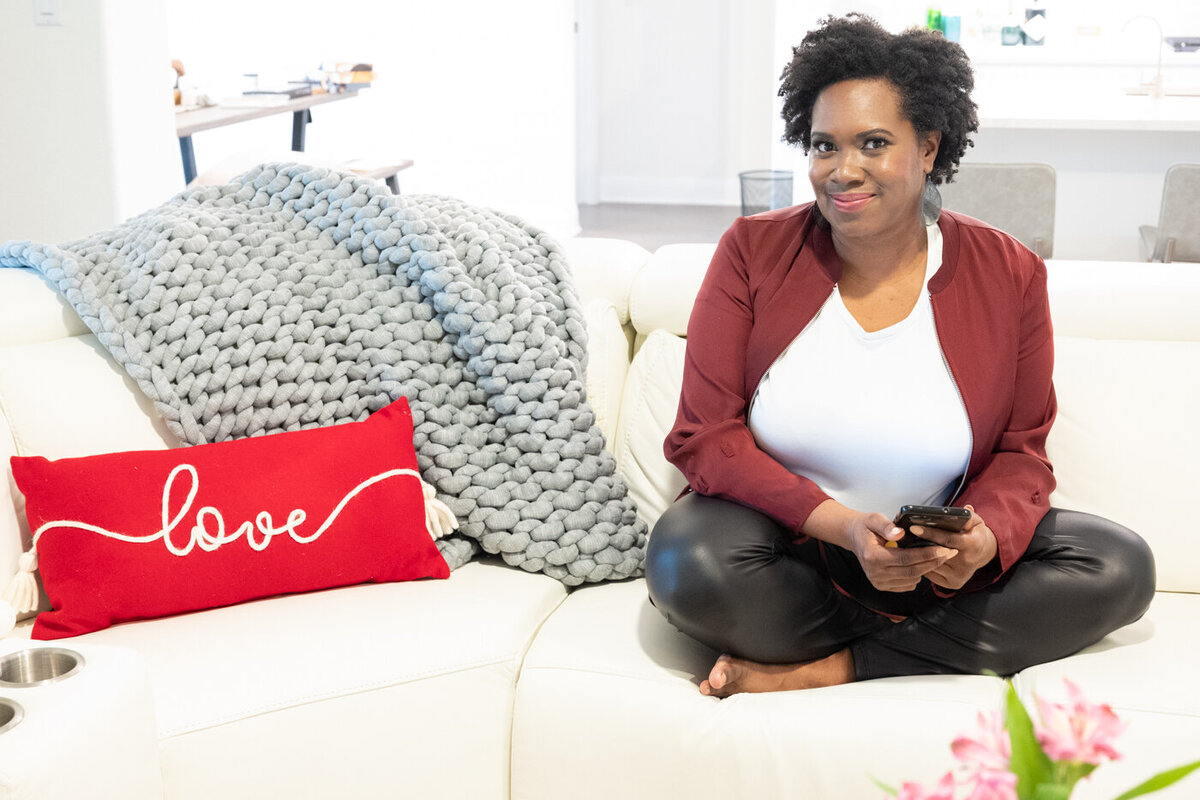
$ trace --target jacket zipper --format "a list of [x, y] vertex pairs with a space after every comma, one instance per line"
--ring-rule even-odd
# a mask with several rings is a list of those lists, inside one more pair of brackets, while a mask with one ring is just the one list
[[967, 476], [973, 456], [974, 440], [974, 430], [964, 397], [948, 361], [933, 305], [933, 293], [929, 291], [930, 303], [930, 311], [933, 321], [935, 336], [943, 364], [954, 388], [968, 423], [968, 457], [958, 484], [946, 504], [950, 505], [957, 499], [965, 487]]

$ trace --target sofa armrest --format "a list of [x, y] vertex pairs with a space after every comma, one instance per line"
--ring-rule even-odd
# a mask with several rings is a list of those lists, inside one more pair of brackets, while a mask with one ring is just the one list
[[181, 442], [171, 433], [149, 399], [115, 363], [93, 335], [67, 337], [0, 348], [0, 457], [5, 475], [0, 487], [0, 589], [4, 588], [16, 572], [20, 555], [31, 543], [24, 510], [24, 501], [13, 480], [8, 459], [15, 455], [37, 455], [52, 459], [119, 451], [157, 449], [178, 446]]
[[87, 334], [89, 330], [70, 305], [49, 280], [33, 269], [1, 268], [0, 273], [0, 346], [23, 344]]
[[610, 450], [614, 445], [623, 390], [630, 364], [631, 344], [629, 329], [622, 324], [616, 308], [606, 299], [595, 299], [584, 304], [584, 317], [588, 332], [588, 362], [586, 376], [586, 393], [599, 427]]
[[1192, 263], [1140, 263], [1136, 262], [1051, 260], [1046, 262], [1048, 291], [1055, 335], [1111, 340], [1200, 341], [1200, 314], [1195, 313], [1200, 295], [1200, 270]]
[[685, 335], [693, 304], [716, 247], [716, 244], [675, 244], [660, 247], [638, 273], [633, 284], [630, 299], [630, 318], [640, 340], [654, 330], [663, 330], [678, 336]]
[[[156, 800], [164, 795], [150, 677], [143, 657], [131, 650], [73, 641], [59, 648], [82, 657], [76, 672], [53, 682], [36, 685], [3, 685], [3, 694], [20, 705], [25, 715], [17, 725], [3, 734], [4, 742], [0, 750], [0, 787], [12, 792], [3, 796], [52, 800], [85, 797], [101, 800]], [[13, 637], [0, 643], [0, 658], [44, 645]]]
[[635, 277], [650, 257], [650, 252], [632, 242], [616, 239], [579, 237], [561, 240], [561, 244], [572, 272], [581, 301], [584, 305], [593, 300], [600, 299], [607, 300], [617, 312], [620, 322], [624, 325], [629, 321], [629, 303], [630, 293]]
[[616, 457], [618, 472], [625, 481], [638, 507], [638, 514], [651, 530], [659, 517], [686, 486], [685, 478], [663, 455], [663, 440], [674, 423], [682, 379], [685, 340], [662, 329], [650, 333], [632, 361], [625, 382], [617, 433], [612, 449]]

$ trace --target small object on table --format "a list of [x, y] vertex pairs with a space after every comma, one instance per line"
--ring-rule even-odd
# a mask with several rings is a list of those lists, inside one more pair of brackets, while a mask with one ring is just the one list
[[353, 63], [346, 62], [336, 64], [333, 70], [327, 73], [330, 84], [340, 87], [344, 90], [357, 90], [363, 88], [369, 88], [374, 78], [373, 65], [369, 63]]

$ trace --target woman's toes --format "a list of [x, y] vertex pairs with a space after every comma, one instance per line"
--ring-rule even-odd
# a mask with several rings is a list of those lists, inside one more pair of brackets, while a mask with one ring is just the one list
[[849, 650], [843, 650], [816, 661], [791, 664], [765, 664], [722, 655], [714, 665], [707, 680], [701, 682], [700, 693], [710, 696], [725, 697], [741, 692], [768, 692], [825, 687], [855, 681], [853, 659]]
[[729, 655], [725, 654], [719, 657], [712, 668], [708, 679], [701, 682], [700, 689], [701, 693], [708, 696], [725, 697], [737, 691], [735, 678], [735, 662]]

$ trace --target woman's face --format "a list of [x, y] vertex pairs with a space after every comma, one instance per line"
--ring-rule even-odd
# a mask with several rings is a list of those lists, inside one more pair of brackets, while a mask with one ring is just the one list
[[909, 120], [902, 115], [900, 94], [886, 78], [845, 80], [826, 87], [818, 96], [813, 108], [809, 175], [818, 207], [839, 238], [846, 239], [910, 233], [920, 222], [924, 183], [936, 156], [941, 133], [919, 135]]

